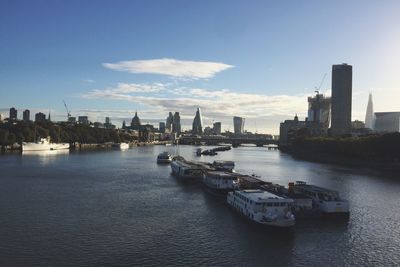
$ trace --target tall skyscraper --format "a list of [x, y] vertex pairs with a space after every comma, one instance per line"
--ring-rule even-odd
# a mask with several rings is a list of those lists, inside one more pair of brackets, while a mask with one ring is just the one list
[[330, 119], [331, 99], [330, 97], [326, 97], [322, 94], [317, 93], [314, 97], [308, 97], [308, 121], [318, 122], [321, 123], [322, 127], [327, 128], [325, 129], [329, 128]]
[[203, 131], [203, 125], [201, 113], [200, 108], [197, 108], [196, 114], [194, 119], [193, 121], [192, 128], [192, 132], [196, 134], [201, 134]]
[[365, 122], [365, 128], [374, 129], [374, 123], [375, 119], [374, 115], [373, 108], [372, 94], [370, 92], [369, 96], [366, 113]]
[[13, 106], [11, 109], [10, 107], [9, 114], [9, 119], [10, 121], [14, 121], [17, 120], [17, 111]]
[[244, 132], [244, 126], [245, 120], [244, 118], [235, 116], [234, 118], [233, 116], [234, 132], [236, 134], [240, 134]]
[[352, 98], [352, 66], [347, 64], [342, 64], [338, 65], [332, 65], [332, 105], [331, 112], [332, 110], [331, 125], [331, 135], [338, 135], [349, 134], [351, 131], [351, 120]]
[[175, 112], [173, 116], [172, 131], [174, 133], [180, 134], [181, 132], [181, 125], [179, 112]]
[[173, 131], [172, 130], [173, 119], [173, 115], [172, 112], [169, 112], [169, 115], [166, 120], [166, 130], [169, 132]]
[[30, 111], [27, 109], [23, 111], [23, 121], [27, 122], [30, 121]]

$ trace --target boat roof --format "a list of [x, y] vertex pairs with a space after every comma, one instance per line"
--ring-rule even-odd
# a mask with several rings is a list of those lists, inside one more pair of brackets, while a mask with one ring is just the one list
[[296, 183], [295, 185], [296, 187], [300, 187], [305, 189], [311, 191], [319, 193], [333, 193], [337, 194], [337, 192], [333, 190], [328, 189], [321, 187], [313, 185], [311, 185], [304, 183]]
[[227, 177], [235, 177], [237, 176], [233, 173], [226, 172], [222, 171], [207, 171], [207, 174], [214, 175], [214, 176]]
[[184, 162], [180, 160], [175, 160], [171, 162], [179, 165], [183, 167], [194, 169], [202, 169], [199, 166], [192, 164]]
[[246, 190], [236, 191], [238, 192], [250, 199], [254, 201], [265, 200], [272, 200], [270, 199], [289, 201], [287, 202], [291, 202], [294, 200], [281, 197], [269, 192], [262, 190], [256, 189], [252, 189], [250, 190]]
[[227, 164], [234, 165], [235, 164], [234, 161], [226, 161], [220, 160], [216, 160], [212, 163], [215, 164]]

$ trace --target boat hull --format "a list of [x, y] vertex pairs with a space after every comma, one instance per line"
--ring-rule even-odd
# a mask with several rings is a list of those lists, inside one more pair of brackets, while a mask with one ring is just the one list
[[69, 149], [70, 145], [67, 143], [56, 143], [52, 144], [52, 143], [47, 144], [33, 143], [23, 143], [22, 147], [22, 151], [45, 151], [56, 150]]
[[296, 221], [295, 222], [295, 218], [293, 215], [285, 219], [276, 217], [277, 218], [270, 218], [266, 217], [266, 214], [256, 213], [251, 212], [247, 211], [242, 207], [238, 206], [240, 205], [235, 205], [235, 202], [233, 198], [229, 193], [227, 197], [227, 202], [230, 207], [238, 213], [247, 219], [254, 223], [261, 225], [277, 228], [290, 228], [294, 226]]

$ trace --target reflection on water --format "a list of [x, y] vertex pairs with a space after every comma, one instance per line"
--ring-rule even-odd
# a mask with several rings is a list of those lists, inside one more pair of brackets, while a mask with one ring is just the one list
[[37, 158], [40, 164], [45, 165], [50, 163], [55, 160], [58, 156], [63, 155], [68, 155], [69, 153], [69, 149], [61, 149], [60, 150], [56, 150], [36, 151], [24, 151], [22, 152], [22, 156], [27, 158], [32, 157], [33, 157]]
[[[52, 151], [0, 156], [0, 266], [118, 265], [225, 266], [397, 266], [400, 258], [400, 203], [399, 198], [400, 180], [385, 179], [379, 174], [345, 167], [294, 160], [287, 154], [256, 147], [241, 147], [219, 153], [214, 157], [197, 157], [195, 152], [198, 147], [186, 146], [145, 146], [123, 151], [111, 150], [78, 152]], [[234, 160], [238, 172], [254, 173], [269, 181], [286, 185], [290, 181], [300, 180], [339, 191], [341, 196], [350, 202], [350, 221], [315, 220], [298, 221], [292, 231], [284, 232], [256, 226], [228, 207], [224, 198], [219, 198], [209, 194], [198, 184], [182, 183], [170, 175], [170, 166], [156, 164], [156, 156], [163, 151], [181, 155], [186, 158], [209, 162], [215, 160]]]

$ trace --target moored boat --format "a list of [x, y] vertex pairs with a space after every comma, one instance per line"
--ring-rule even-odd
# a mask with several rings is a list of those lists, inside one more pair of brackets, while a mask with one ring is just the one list
[[314, 208], [318, 209], [325, 214], [332, 215], [349, 215], [349, 204], [347, 200], [341, 199], [338, 192], [317, 186], [308, 184], [302, 181], [297, 181], [294, 185], [294, 191], [300, 193], [304, 194], [312, 199]]
[[217, 160], [219, 161], [214, 161], [211, 166], [217, 170], [221, 171], [225, 171], [232, 172], [234, 171], [235, 165], [234, 161], [227, 161]]
[[50, 143], [48, 139], [49, 138], [41, 138], [39, 141], [35, 142], [23, 142], [22, 145], [22, 151], [45, 151], [54, 150], [69, 149], [69, 143]]
[[302, 193], [296, 192], [294, 190], [294, 183], [289, 183], [288, 189], [279, 184], [275, 184], [268, 182], [264, 183], [266, 184], [260, 186], [260, 188], [274, 194], [285, 198], [289, 198], [293, 200], [293, 204], [291, 205], [291, 209], [296, 218], [296, 219], [305, 218], [313, 218], [321, 216], [321, 211], [315, 208], [314, 209], [312, 198]]
[[113, 143], [111, 146], [114, 148], [123, 150], [125, 149], [129, 149], [129, 143], [122, 142], [124, 143]]
[[172, 157], [170, 153], [168, 152], [164, 152], [160, 153], [157, 157], [157, 163], [171, 163], [172, 161]]
[[173, 175], [183, 180], [193, 180], [202, 179], [203, 173], [203, 172], [202, 168], [194, 164], [189, 164], [191, 163], [187, 162], [182, 158], [176, 158], [170, 164], [172, 172]]
[[266, 191], [257, 189], [255, 190], [238, 190], [228, 193], [227, 202], [231, 207], [250, 220], [259, 224], [282, 228], [294, 226], [295, 224], [295, 218], [289, 209], [293, 202], [292, 199], [283, 198]]
[[231, 173], [220, 171], [206, 171], [203, 175], [203, 183], [207, 189], [208, 189], [215, 193], [224, 195], [230, 191], [237, 189], [237, 175]]

